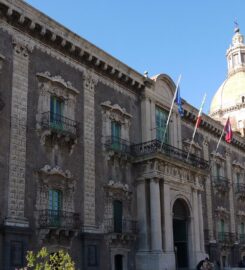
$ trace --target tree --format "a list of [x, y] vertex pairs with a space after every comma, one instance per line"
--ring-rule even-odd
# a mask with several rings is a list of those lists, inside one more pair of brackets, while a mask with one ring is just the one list
[[75, 270], [75, 264], [72, 260], [69, 254], [67, 253], [63, 250], [59, 250], [58, 252], [51, 254], [49, 254], [47, 250], [44, 246], [36, 255], [33, 251], [28, 251], [26, 256], [27, 262], [27, 267], [20, 269], [22, 270], [26, 270], [30, 269], [35, 270]]

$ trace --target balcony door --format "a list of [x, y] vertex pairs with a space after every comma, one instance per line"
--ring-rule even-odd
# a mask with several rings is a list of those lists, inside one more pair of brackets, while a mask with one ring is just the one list
[[165, 133], [164, 141], [164, 143], [168, 143], [169, 141], [169, 130], [166, 131], [166, 134], [165, 132], [166, 126], [168, 116], [168, 112], [158, 107], [156, 107], [155, 115], [155, 119], [156, 123], [155, 122], [156, 128], [156, 139], [160, 141], [164, 140], [163, 139], [164, 133]]
[[49, 217], [50, 225], [54, 226], [55, 227], [59, 226], [61, 221], [61, 217], [62, 201], [62, 193], [60, 192], [62, 191], [50, 189], [52, 190], [49, 190], [49, 212]]
[[52, 127], [58, 129], [62, 129], [63, 127], [63, 119], [64, 106], [64, 102], [62, 99], [55, 96], [51, 96], [50, 101], [50, 121], [52, 125]]
[[111, 124], [111, 132], [112, 148], [115, 150], [121, 150], [121, 145], [120, 141], [121, 137], [121, 124], [115, 121], [112, 121]]
[[114, 232], [118, 233], [122, 233], [122, 219], [123, 211], [122, 202], [118, 200], [115, 200], [113, 203], [113, 215], [114, 219], [113, 217], [114, 225]]

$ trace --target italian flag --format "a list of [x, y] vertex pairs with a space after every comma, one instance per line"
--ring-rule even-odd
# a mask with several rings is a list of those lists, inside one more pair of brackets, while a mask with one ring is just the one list
[[202, 120], [202, 112], [204, 105], [206, 97], [206, 94], [205, 94], [201, 104], [201, 107], [200, 107], [196, 123], [196, 127], [197, 129], [200, 125]]

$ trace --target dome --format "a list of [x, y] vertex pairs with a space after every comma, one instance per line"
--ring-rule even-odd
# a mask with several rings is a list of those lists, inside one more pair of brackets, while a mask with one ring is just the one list
[[210, 110], [210, 115], [212, 115], [221, 110], [225, 110], [240, 103], [245, 102], [244, 100], [245, 94], [245, 74], [244, 70], [233, 74], [224, 81], [214, 96], [211, 103]]

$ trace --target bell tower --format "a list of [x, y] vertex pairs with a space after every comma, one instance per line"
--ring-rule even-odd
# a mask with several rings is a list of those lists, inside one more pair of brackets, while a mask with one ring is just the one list
[[231, 44], [229, 49], [228, 49], [226, 54], [228, 67], [228, 77], [237, 72], [241, 71], [245, 71], [245, 50], [244, 37], [240, 32], [240, 30], [238, 25], [236, 22], [236, 28], [235, 26], [234, 33], [235, 33], [232, 39], [232, 44]]

